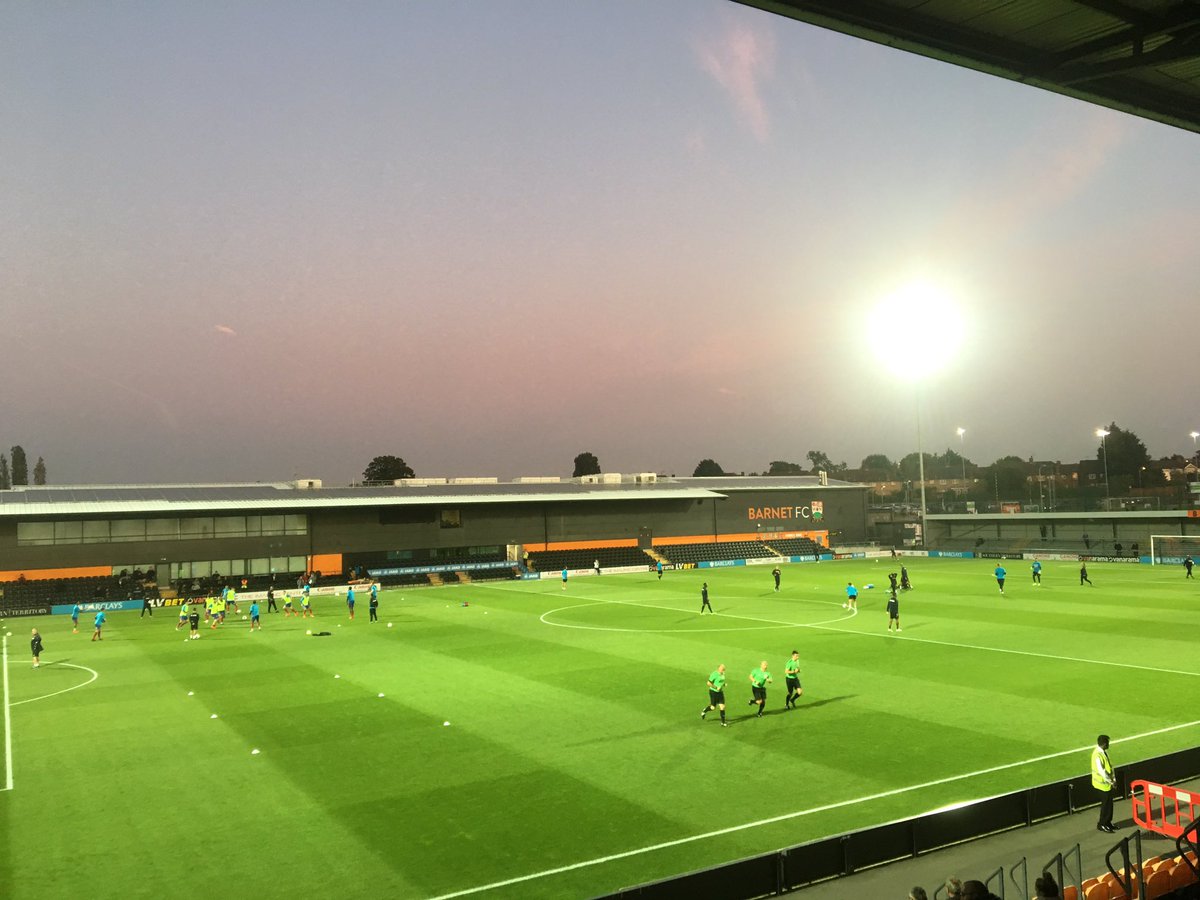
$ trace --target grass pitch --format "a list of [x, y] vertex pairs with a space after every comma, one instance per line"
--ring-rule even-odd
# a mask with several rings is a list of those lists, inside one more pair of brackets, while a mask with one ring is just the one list
[[[1200, 591], [1178, 568], [1094, 564], [1091, 587], [1079, 586], [1077, 563], [1046, 562], [1043, 588], [1031, 587], [1028, 562], [1008, 561], [1007, 597], [995, 588], [992, 560], [909, 560], [914, 590], [901, 596], [901, 635], [886, 633], [887, 559], [787, 566], [777, 595], [767, 566], [576, 578], [563, 591], [557, 578], [381, 593], [380, 624], [368, 624], [365, 596], [352, 623], [342, 602], [316, 597], [316, 621], [263, 615], [264, 629], [253, 635], [239, 617], [194, 642], [174, 630], [175, 610], [111, 614], [103, 643], [90, 643], [90, 626], [74, 636], [65, 617], [7, 621], [6, 775], [14, 789], [0, 792], [0, 894], [11, 900], [51, 897], [583, 897], [779, 847], [1083, 772], [1097, 732], [1111, 733], [1115, 764], [1196, 744], [1200, 737], [1194, 701], [1200, 677], [1194, 651]], [[727, 664], [730, 728], [700, 717], [710, 670]], [[775, 678], [764, 719], [751, 718], [748, 673], [765, 657]], [[784, 710], [783, 663], [793, 648], [801, 652], [804, 695], [797, 710]], [[42, 630], [47, 648], [40, 671], [30, 669], [27, 637], [32, 625]], [[841, 608], [848, 580], [861, 587], [858, 615]], [[701, 582], [707, 580], [716, 616], [698, 616]], [[332, 631], [331, 637], [306, 637], [306, 628]]]

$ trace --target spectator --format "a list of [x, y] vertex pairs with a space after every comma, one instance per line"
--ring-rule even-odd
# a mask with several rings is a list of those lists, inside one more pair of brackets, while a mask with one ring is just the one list
[[928, 895], [924, 888], [915, 885], [910, 891], [908, 896], [908, 900], [928, 900]]
[[950, 877], [945, 883], [945, 890], [948, 900], [961, 900], [962, 896], [963, 886], [961, 880], [956, 877]]
[[1035, 896], [1036, 900], [1058, 900], [1061, 896], [1060, 890], [1053, 876], [1049, 872], [1044, 872], [1035, 882]]
[[961, 900], [997, 900], [994, 894], [990, 892], [984, 883], [977, 880], [970, 880], [962, 884]]

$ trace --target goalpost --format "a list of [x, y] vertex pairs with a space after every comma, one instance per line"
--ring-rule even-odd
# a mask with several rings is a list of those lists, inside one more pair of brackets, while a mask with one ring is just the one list
[[1189, 556], [1194, 560], [1200, 560], [1200, 535], [1151, 535], [1150, 558], [1152, 565], [1179, 565], [1183, 563], [1185, 558]]

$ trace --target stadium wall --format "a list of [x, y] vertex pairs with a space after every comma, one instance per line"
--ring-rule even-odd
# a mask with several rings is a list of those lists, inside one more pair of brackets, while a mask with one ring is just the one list
[[[18, 546], [16, 520], [0, 518], [0, 570], [26, 573], [53, 569], [157, 564], [163, 562], [309, 555], [309, 537], [305, 535], [276, 535], [272, 536], [183, 540]], [[86, 519], [85, 516], [64, 514], [53, 518], [61, 520]], [[51, 572], [38, 577], [64, 577]]]
[[[51, 569], [138, 565], [271, 557], [337, 557], [345, 553], [375, 553], [393, 550], [443, 549], [520, 544], [542, 545], [575, 542], [580, 545], [659, 540], [685, 536], [770, 535], [783, 532], [828, 531], [833, 542], [859, 543], [866, 538], [866, 490], [848, 487], [804, 487], [736, 489], [722, 486], [717, 497], [682, 497], [494, 502], [472, 497], [426, 504], [290, 507], [290, 514], [307, 516], [307, 533], [233, 537], [17, 546], [17, 521], [76, 521], [117, 516], [95, 516], [66, 510], [30, 518], [0, 518], [0, 570], [40, 577]], [[279, 509], [257, 509], [248, 503], [234, 514], [252, 516], [279, 513]], [[142, 518], [164, 515], [160, 510]], [[202, 509], [188, 514], [206, 516]]]
[[860, 542], [866, 538], [866, 492], [858, 490], [726, 491], [722, 498], [653, 500], [604, 500], [569, 502], [436, 505], [372, 509], [346, 508], [314, 512], [309, 519], [313, 553], [354, 552], [516, 544], [540, 545], [566, 543], [600, 546], [608, 542], [635, 542], [644, 534], [654, 539], [701, 535], [705, 536], [821, 530], [829, 531], [836, 541]]

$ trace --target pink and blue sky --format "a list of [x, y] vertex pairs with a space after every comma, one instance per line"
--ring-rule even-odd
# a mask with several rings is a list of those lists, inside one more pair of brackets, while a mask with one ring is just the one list
[[1200, 428], [1195, 367], [1200, 264], [1200, 136], [716, 0], [510, 0], [386, 3], [145, 3], [17, 2], [0, 5], [0, 409], [0, 444], [45, 457], [52, 483], [287, 479], [297, 475], [347, 483], [377, 454], [402, 455], [420, 475], [568, 474], [576, 452], [594, 451], [606, 470], [689, 474], [702, 457], [746, 473], [818, 448], [853, 465], [874, 451], [897, 457], [916, 449], [912, 386], [891, 382], [880, 357], [914, 350], [871, 338], [870, 312], [881, 298], [917, 276], [951, 289], [969, 325], [961, 352], [923, 388], [926, 449], [957, 446], [956, 427], [966, 427], [966, 455], [983, 464], [1005, 454], [1069, 461], [1096, 455], [1095, 428], [1113, 421], [1140, 434], [1154, 455], [1193, 451], [1189, 432]]

